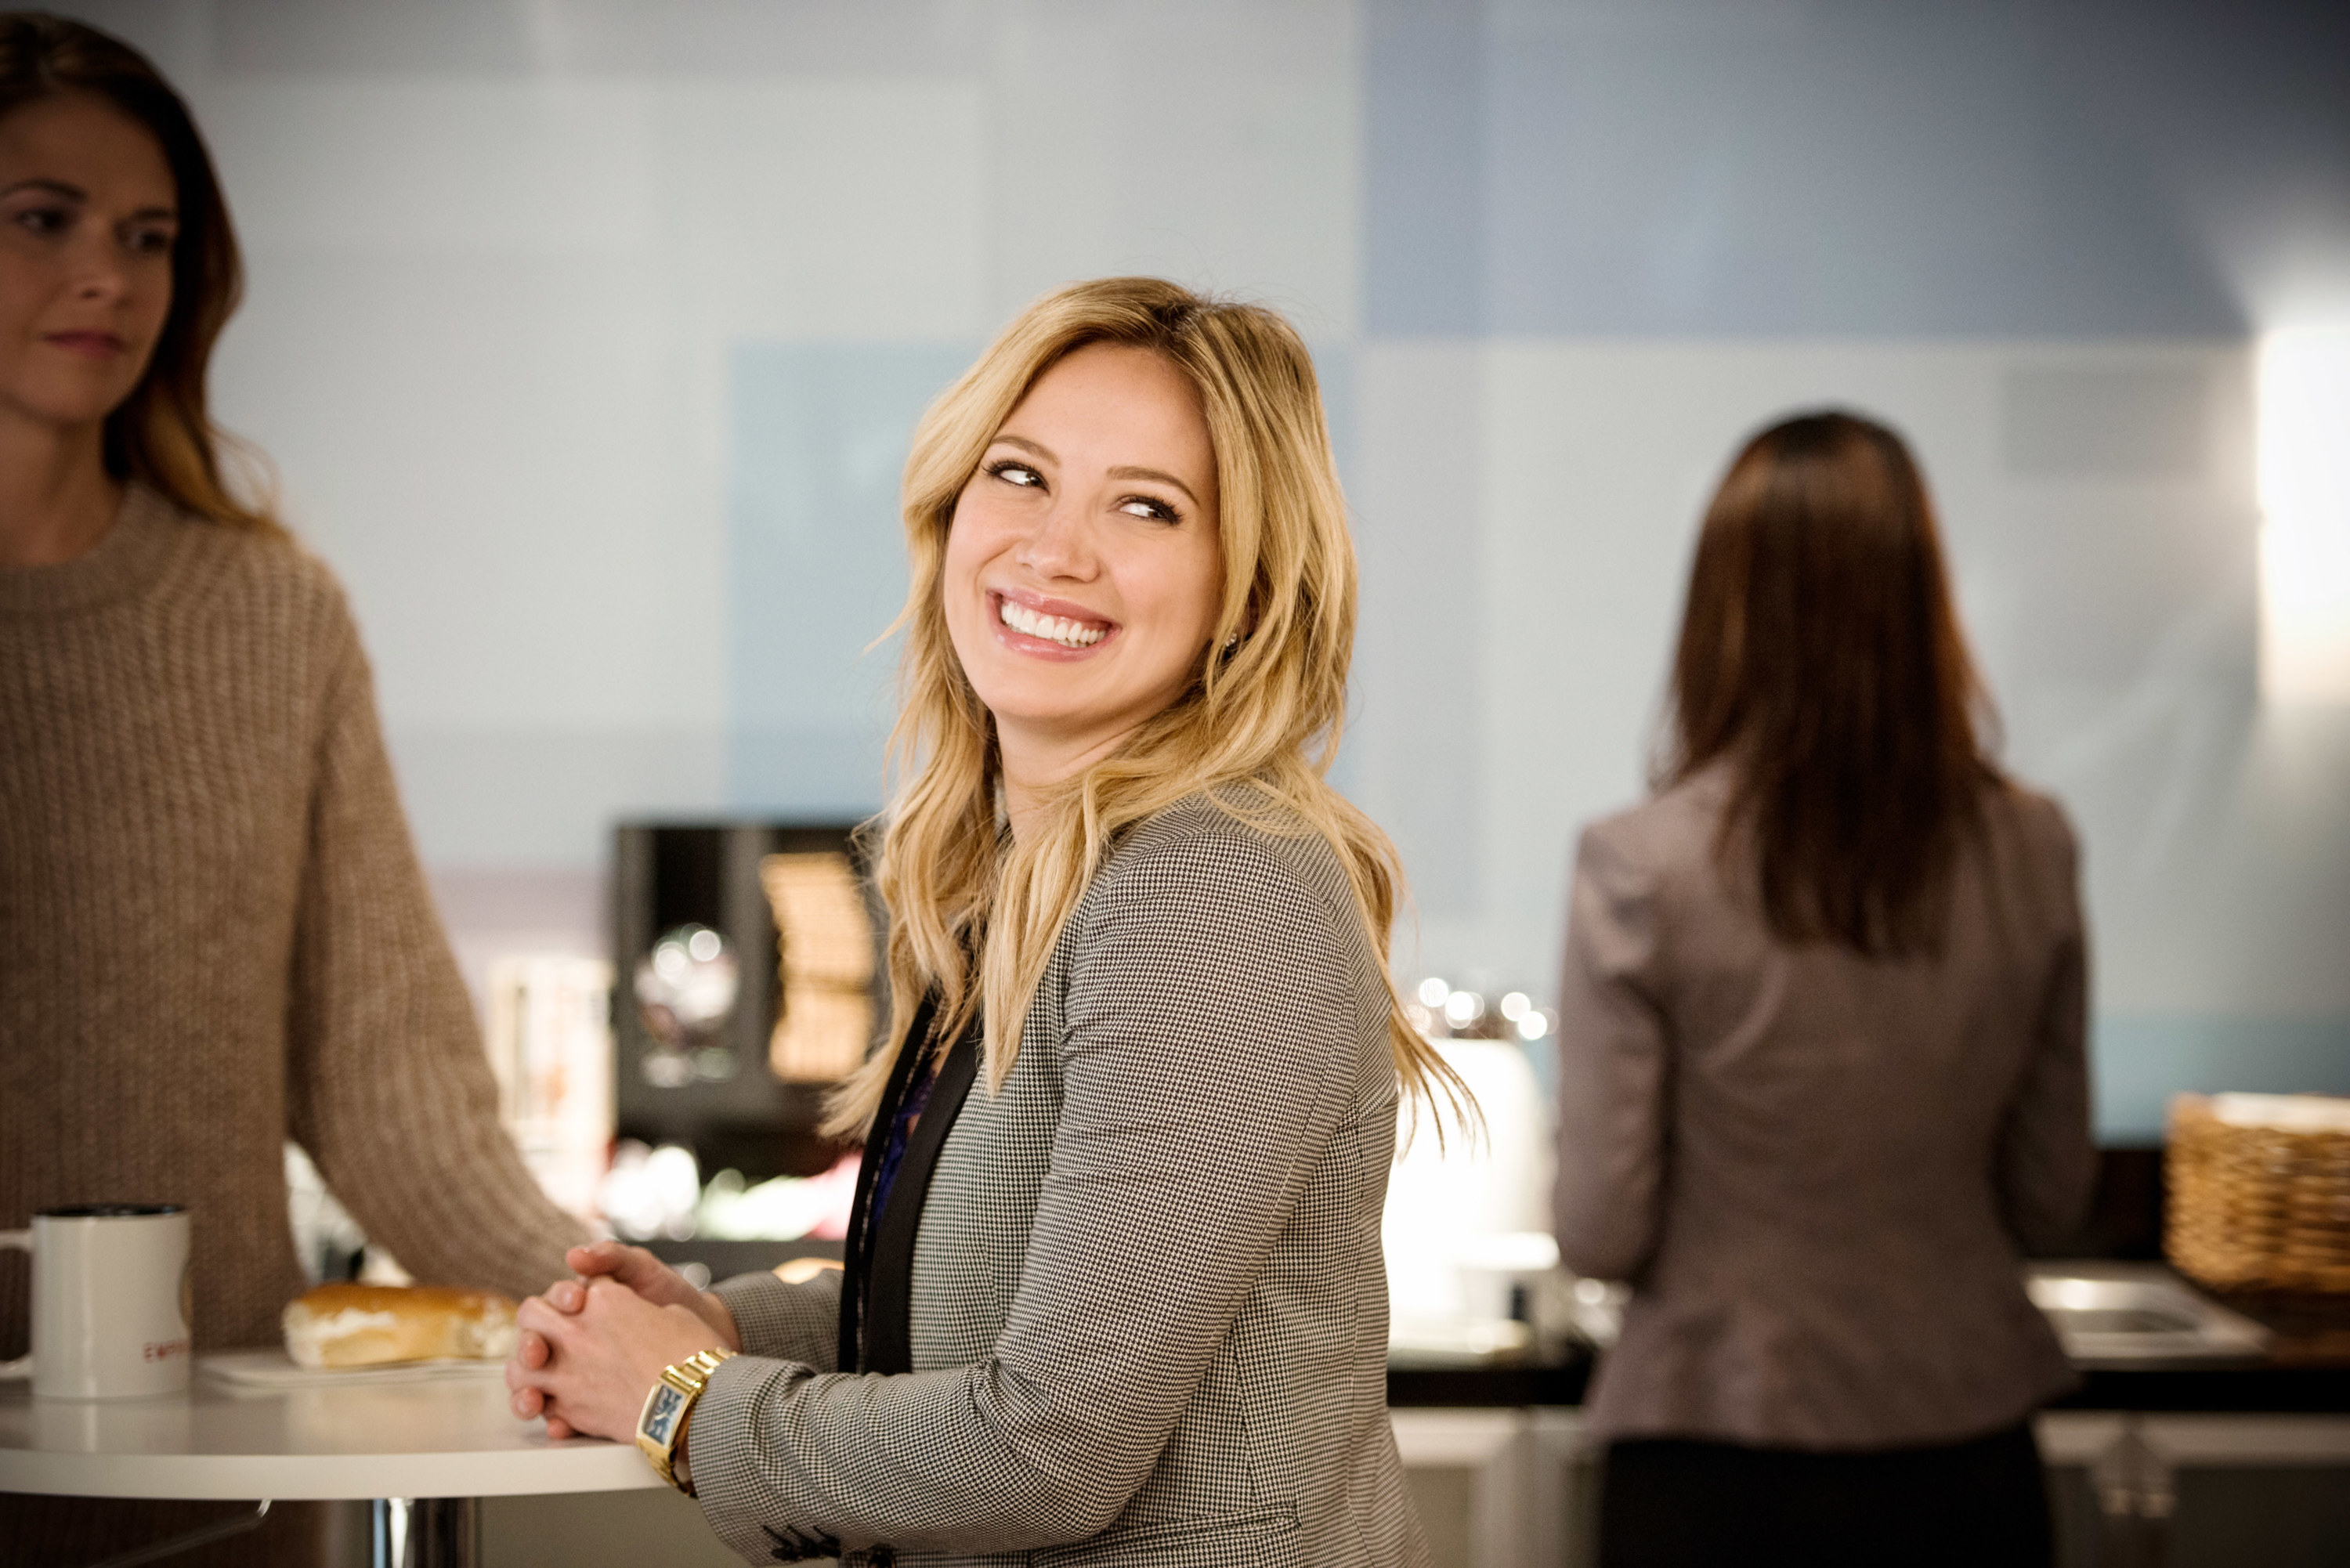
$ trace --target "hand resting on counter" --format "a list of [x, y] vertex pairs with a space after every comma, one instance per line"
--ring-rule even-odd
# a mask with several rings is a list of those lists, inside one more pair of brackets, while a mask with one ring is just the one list
[[605, 1241], [569, 1250], [566, 1261], [581, 1278], [556, 1282], [519, 1308], [517, 1343], [505, 1374], [513, 1411], [521, 1420], [545, 1416], [549, 1436], [559, 1439], [580, 1435], [629, 1440], [647, 1395], [664, 1367], [716, 1345], [738, 1350], [741, 1341], [731, 1314], [719, 1297], [699, 1291], [646, 1250]]

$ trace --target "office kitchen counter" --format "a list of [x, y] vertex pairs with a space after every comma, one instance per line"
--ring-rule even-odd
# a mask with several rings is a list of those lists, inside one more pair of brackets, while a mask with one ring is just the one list
[[[2076, 1358], [2083, 1386], [2055, 1403], [2056, 1408], [2084, 1411], [2350, 1415], [2350, 1298], [2220, 1297], [2220, 1303], [2265, 1327], [2273, 1338], [2259, 1354], [2190, 1360]], [[1396, 1355], [1389, 1361], [1388, 1404], [1399, 1408], [1578, 1406], [1597, 1361], [1594, 1352], [1578, 1342], [1550, 1356], [1500, 1357], [1478, 1363]]]

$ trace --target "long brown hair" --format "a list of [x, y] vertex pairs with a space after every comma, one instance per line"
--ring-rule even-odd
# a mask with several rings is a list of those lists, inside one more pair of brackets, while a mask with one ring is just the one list
[[1698, 545], [1672, 676], [1670, 734], [1657, 782], [1667, 786], [1726, 759], [1734, 783], [1717, 848], [1727, 872], [1758, 871], [1762, 909], [1774, 934], [1790, 942], [1827, 940], [1871, 955], [1904, 955], [1939, 948], [1953, 855], [1978, 821], [1984, 787], [2002, 778], [1986, 748], [1997, 721], [1966, 647], [1951, 599], [1933, 509], [1918, 465], [1902, 440], [1881, 423], [1828, 410], [1789, 419], [1753, 437], [1733, 461], [1708, 511]]
[[208, 151], [183, 101], [147, 58], [126, 43], [86, 25], [42, 13], [0, 13], [0, 118], [40, 99], [78, 92], [100, 97], [153, 135], [176, 182], [178, 232], [172, 256], [172, 298], [164, 325], [140, 383], [104, 421], [104, 460], [112, 477], [144, 483], [185, 512], [222, 524], [273, 535], [283, 531], [268, 509], [238, 499], [224, 472], [223, 455], [231, 451], [257, 471], [258, 457], [211, 424], [205, 378], [210, 354], [242, 295], [242, 265], [230, 218]]
[[[851, 1134], [868, 1127], [899, 1052], [924, 1044], [907, 1038], [918, 1002], [934, 995], [941, 1020], [930, 1044], [950, 1042], [974, 1016], [983, 1020], [988, 1085], [999, 1088], [1014, 1064], [1035, 991], [1061, 933], [1109, 848], [1127, 829], [1195, 794], [1269, 832], [1321, 836], [1348, 876], [1363, 940], [1383, 967], [1403, 878], [1390, 841], [1325, 777], [1343, 724], [1356, 616], [1356, 564], [1311, 355], [1286, 320], [1262, 306], [1209, 298], [1155, 277], [1115, 277], [1071, 285], [1034, 301], [920, 419], [904, 472], [901, 506], [910, 566], [893, 759], [897, 773], [878, 878], [890, 912], [891, 1041], [834, 1096], [827, 1126]], [[1033, 829], [1009, 844], [999, 834], [994, 791], [1001, 769], [992, 718], [965, 675], [947, 631], [941, 581], [956, 503], [1003, 421], [1047, 369], [1090, 343], [1126, 344], [1161, 355], [1196, 388], [1215, 450], [1224, 578], [1216, 629], [1189, 691], [1111, 753], [1055, 787]], [[1464, 1127], [1475, 1126], [1475, 1105], [1459, 1076], [1411, 1026], [1389, 984], [1387, 1040], [1400, 1087], [1418, 1103], [1445, 1102]]]

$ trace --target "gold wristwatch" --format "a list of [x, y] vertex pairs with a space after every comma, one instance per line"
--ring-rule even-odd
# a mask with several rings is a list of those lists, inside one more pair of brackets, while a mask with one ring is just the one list
[[692, 1411], [716, 1366], [736, 1352], [712, 1347], [664, 1368], [646, 1397], [637, 1428], [635, 1441], [660, 1479], [690, 1497], [696, 1495], [689, 1475], [682, 1473], [673, 1461]]

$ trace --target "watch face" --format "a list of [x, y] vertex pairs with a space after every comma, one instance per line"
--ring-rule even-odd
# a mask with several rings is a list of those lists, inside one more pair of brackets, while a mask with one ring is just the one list
[[664, 1384], [658, 1386], [643, 1419], [641, 1430], [643, 1436], [659, 1445], [666, 1446], [670, 1440], [679, 1414], [685, 1402], [684, 1396]]

